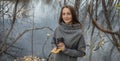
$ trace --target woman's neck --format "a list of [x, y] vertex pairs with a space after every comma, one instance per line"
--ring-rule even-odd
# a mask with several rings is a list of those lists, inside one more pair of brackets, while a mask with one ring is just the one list
[[64, 23], [70, 25], [73, 23], [71, 22], [67, 23]]

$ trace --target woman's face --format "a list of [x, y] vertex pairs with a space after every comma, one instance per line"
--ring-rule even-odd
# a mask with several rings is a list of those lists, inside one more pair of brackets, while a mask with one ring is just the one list
[[72, 22], [72, 15], [69, 8], [63, 8], [62, 13], [62, 17], [63, 21], [67, 24], [71, 24]]

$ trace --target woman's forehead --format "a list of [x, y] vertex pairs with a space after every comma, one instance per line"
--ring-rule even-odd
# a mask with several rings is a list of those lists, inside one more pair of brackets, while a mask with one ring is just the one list
[[70, 12], [70, 9], [68, 8], [63, 8], [62, 12]]

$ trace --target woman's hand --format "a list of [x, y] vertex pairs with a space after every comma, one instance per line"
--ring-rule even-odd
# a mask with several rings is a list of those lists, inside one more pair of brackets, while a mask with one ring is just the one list
[[56, 48], [53, 48], [51, 52], [55, 54], [59, 53], [61, 50], [61, 49], [54, 47]]
[[61, 42], [58, 44], [57, 43], [58, 48], [62, 50], [62, 52], [65, 48], [65, 44]]
[[56, 54], [57, 53], [61, 52], [59, 51], [64, 51], [65, 47], [64, 43], [60, 42], [61, 43], [57, 44], [58, 47], [53, 48], [51, 52]]

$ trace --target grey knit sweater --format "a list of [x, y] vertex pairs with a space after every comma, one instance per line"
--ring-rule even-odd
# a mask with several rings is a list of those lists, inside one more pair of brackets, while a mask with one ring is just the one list
[[57, 54], [55, 54], [55, 59], [53, 60], [58, 61], [77, 61], [77, 57], [83, 57], [81, 56], [85, 55], [85, 51], [81, 50], [83, 47], [85, 50], [85, 43], [84, 38], [81, 32], [80, 25], [81, 24], [74, 24], [70, 25], [63, 23], [61, 23], [56, 29], [54, 33], [54, 37], [57, 39], [58, 38], [62, 38], [60, 37], [64, 38], [65, 48], [65, 50]]

